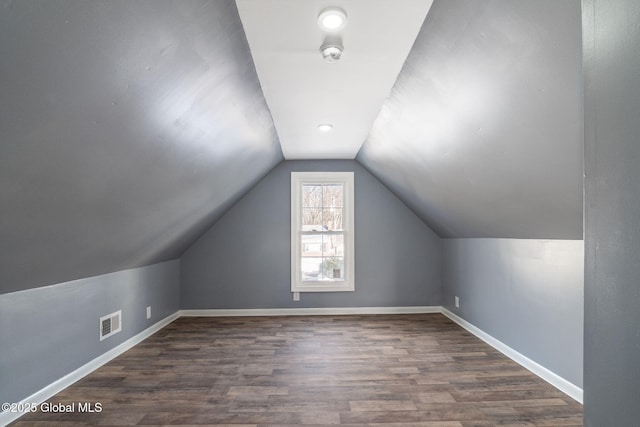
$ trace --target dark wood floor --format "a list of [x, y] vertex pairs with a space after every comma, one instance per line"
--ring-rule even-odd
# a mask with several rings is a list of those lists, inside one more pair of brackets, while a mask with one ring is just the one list
[[[257, 426], [322, 425], [430, 427], [515, 426], [582, 426], [582, 406], [476, 338], [440, 314], [417, 315], [212, 318], [181, 318], [143, 342], [51, 399], [51, 403], [76, 403], [76, 412], [68, 414], [34, 413], [21, 418], [15, 425], [210, 425]], [[77, 402], [101, 403], [101, 413], [78, 413]]]

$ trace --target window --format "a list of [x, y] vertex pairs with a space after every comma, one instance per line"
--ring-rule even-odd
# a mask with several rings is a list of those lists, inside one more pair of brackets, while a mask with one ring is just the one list
[[291, 172], [291, 192], [292, 292], [311, 292], [354, 291], [354, 216], [353, 212], [354, 182], [353, 172]]

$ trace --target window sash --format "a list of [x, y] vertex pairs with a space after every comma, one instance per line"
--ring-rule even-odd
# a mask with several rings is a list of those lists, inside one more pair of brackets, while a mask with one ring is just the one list
[[[354, 275], [353, 200], [353, 172], [291, 172], [291, 213], [292, 267], [291, 292], [297, 292], [354, 291]], [[302, 219], [304, 209], [310, 208], [323, 210], [340, 209], [342, 216], [342, 230], [303, 230]], [[325, 255], [324, 243], [321, 244], [320, 256], [304, 256], [302, 237], [311, 235], [328, 236], [342, 236], [342, 254]], [[342, 201], [321, 195], [319, 205], [316, 198], [313, 206], [303, 205], [303, 191], [306, 185], [325, 186], [342, 185]], [[303, 259], [312, 260], [321, 259], [317, 274], [314, 270], [304, 278], [303, 265]], [[335, 263], [339, 268], [331, 269]], [[325, 199], [331, 205], [324, 205]], [[312, 277], [320, 277], [313, 281]], [[341, 277], [331, 277], [332, 274]]]

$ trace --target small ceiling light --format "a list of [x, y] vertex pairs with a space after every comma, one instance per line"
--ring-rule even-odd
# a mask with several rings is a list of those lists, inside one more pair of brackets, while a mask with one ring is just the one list
[[345, 11], [337, 7], [328, 7], [321, 11], [318, 17], [318, 24], [320, 28], [324, 31], [331, 32], [336, 32], [342, 30], [346, 26], [347, 20], [347, 16]]
[[343, 52], [344, 47], [339, 40], [328, 40], [323, 43], [320, 48], [320, 51], [325, 62], [330, 63], [334, 63], [340, 60]]
[[331, 124], [319, 124], [317, 127], [319, 132], [323, 133], [327, 133], [331, 131], [333, 129], [333, 125]]

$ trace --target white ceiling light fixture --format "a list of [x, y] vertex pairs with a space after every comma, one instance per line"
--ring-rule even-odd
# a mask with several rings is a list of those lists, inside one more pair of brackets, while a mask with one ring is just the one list
[[333, 125], [328, 123], [323, 123], [325, 124], [319, 124], [317, 127], [317, 128], [320, 133], [326, 133], [330, 132], [333, 128]]
[[337, 7], [327, 7], [321, 11], [318, 17], [318, 24], [321, 30], [328, 32], [337, 32], [341, 30], [346, 26], [347, 22], [347, 16], [346, 12], [342, 9]]

